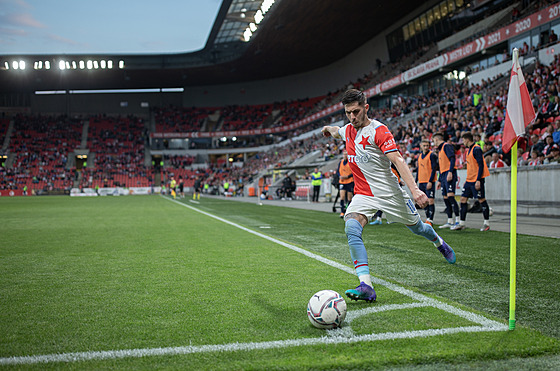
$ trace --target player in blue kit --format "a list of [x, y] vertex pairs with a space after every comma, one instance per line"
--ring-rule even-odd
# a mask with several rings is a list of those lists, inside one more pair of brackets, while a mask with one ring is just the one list
[[[457, 172], [455, 152], [453, 145], [445, 142], [441, 133], [436, 133], [433, 137], [433, 141], [438, 150], [439, 170], [440, 174], [439, 179], [448, 218], [447, 222], [438, 228], [449, 228], [459, 225], [460, 214], [459, 213], [459, 206], [455, 198], [455, 192], [457, 181]], [[455, 214], [455, 222], [453, 219], [453, 214]]]
[[438, 168], [438, 157], [434, 152], [430, 150], [430, 144], [428, 140], [423, 140], [420, 145], [422, 152], [419, 156], [417, 162], [418, 163], [417, 178], [419, 189], [427, 195], [428, 199], [428, 204], [425, 209], [427, 221], [425, 222], [433, 226], [433, 222], [435, 211], [435, 206], [434, 202], [436, 183], [436, 176]]

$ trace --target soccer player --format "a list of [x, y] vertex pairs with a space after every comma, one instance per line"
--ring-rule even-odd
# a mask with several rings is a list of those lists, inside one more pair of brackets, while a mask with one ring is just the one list
[[354, 197], [345, 214], [345, 228], [351, 256], [360, 284], [354, 289], [347, 290], [346, 295], [353, 300], [376, 301], [376, 295], [371, 279], [367, 254], [362, 237], [363, 228], [378, 210], [383, 210], [388, 220], [405, 224], [414, 233], [424, 237], [433, 243], [449, 263], [454, 264], [456, 260], [454, 250], [441, 239], [430, 225], [423, 223], [412, 201], [404, 189], [399, 186], [397, 179], [391, 170], [391, 163], [394, 163], [404, 182], [410, 190], [416, 203], [421, 207], [425, 207], [428, 203], [427, 197], [417, 186], [410, 170], [397, 148], [396, 142], [387, 127], [380, 122], [369, 118], [367, 114], [369, 107], [364, 93], [356, 89], [350, 89], [344, 93], [342, 100], [346, 115], [350, 122], [341, 128], [334, 126], [323, 126], [322, 131], [324, 136], [344, 139], [355, 183]]
[[184, 198], [184, 181], [182, 176], [180, 175], [179, 174], [179, 179], [178, 186], [179, 194], [181, 198]]
[[486, 231], [490, 230], [489, 218], [490, 212], [488, 204], [485, 198], [485, 177], [489, 176], [489, 171], [483, 156], [482, 150], [478, 144], [474, 142], [473, 136], [470, 132], [466, 132], [461, 135], [467, 148], [467, 176], [463, 188], [461, 197], [460, 220], [459, 225], [452, 228], [454, 230], [461, 230], [466, 228], [465, 223], [468, 206], [468, 199], [473, 197], [479, 200], [482, 210], [484, 221], [481, 231]]
[[194, 189], [193, 196], [193, 200], [200, 200], [201, 184], [202, 181], [201, 177], [197, 177], [194, 183]]
[[343, 152], [343, 158], [340, 162], [338, 167], [337, 172], [339, 176], [339, 180], [340, 200], [341, 212], [340, 216], [343, 218], [348, 204], [351, 202], [353, 196], [354, 186], [354, 181], [351, 169], [348, 160], [347, 152], [345, 149]]
[[436, 173], [438, 168], [438, 157], [434, 152], [430, 150], [430, 142], [424, 139], [421, 143], [421, 148], [422, 152], [418, 158], [418, 165], [417, 178], [419, 189], [428, 195], [428, 204], [425, 209], [426, 217], [427, 218], [426, 223], [432, 226], [435, 212], [435, 207], [434, 203], [435, 193]]
[[[455, 198], [455, 191], [457, 180], [457, 174], [455, 162], [455, 152], [452, 145], [444, 142], [443, 134], [437, 132], [433, 137], [434, 144], [437, 148], [438, 154], [439, 171], [440, 173], [439, 180], [441, 184], [441, 188], [448, 218], [447, 222], [438, 228], [450, 228], [459, 224], [460, 215], [459, 214], [459, 206]], [[455, 223], [453, 220], [453, 214], [455, 214]]]

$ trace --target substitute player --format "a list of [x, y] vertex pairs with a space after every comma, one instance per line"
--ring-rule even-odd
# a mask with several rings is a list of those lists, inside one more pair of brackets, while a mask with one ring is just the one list
[[339, 178], [340, 201], [341, 211], [341, 218], [344, 216], [347, 206], [351, 201], [353, 196], [354, 188], [354, 182], [352, 172], [348, 160], [347, 151], [343, 149], [343, 158], [340, 162], [337, 171]]
[[[434, 143], [438, 150], [439, 170], [440, 174], [439, 179], [448, 218], [447, 222], [438, 228], [450, 228], [459, 225], [459, 207], [455, 197], [455, 190], [457, 182], [456, 158], [454, 149], [452, 145], [444, 142], [443, 135], [440, 133], [436, 133], [433, 137]], [[455, 214], [455, 221], [453, 221], [453, 214]]]
[[331, 136], [337, 139], [342, 138], [346, 143], [346, 148], [355, 183], [354, 197], [345, 214], [345, 228], [352, 260], [361, 284], [354, 289], [347, 290], [346, 295], [353, 300], [376, 301], [376, 295], [371, 279], [367, 254], [362, 237], [363, 228], [378, 210], [383, 210], [388, 220], [405, 224], [414, 233], [424, 237], [433, 243], [449, 263], [454, 264], [456, 260], [454, 250], [441, 239], [430, 225], [422, 222], [413, 202], [404, 189], [399, 186], [396, 176], [392, 173], [390, 164], [394, 163], [403, 180], [412, 193], [415, 202], [422, 208], [428, 204], [427, 196], [418, 188], [406, 163], [398, 151], [394, 138], [386, 126], [380, 122], [369, 118], [367, 112], [369, 108], [364, 93], [355, 89], [350, 89], [344, 93], [342, 101], [349, 123], [340, 128], [336, 126], [326, 126], [321, 130], [324, 136]]
[[489, 171], [485, 161], [484, 161], [482, 149], [474, 140], [473, 136], [469, 131], [462, 134], [463, 141], [467, 147], [467, 177], [463, 187], [461, 198], [460, 219], [459, 225], [451, 229], [458, 230], [466, 229], [465, 223], [468, 207], [468, 199], [473, 197], [478, 199], [481, 205], [484, 221], [481, 231], [486, 231], [490, 230], [489, 218], [490, 214], [489, 207], [485, 197], [485, 178], [489, 175]]
[[438, 168], [438, 157], [434, 152], [430, 150], [430, 142], [427, 140], [422, 140], [421, 147], [422, 152], [417, 159], [418, 165], [417, 178], [419, 189], [427, 195], [428, 199], [428, 204], [425, 209], [426, 217], [427, 218], [426, 223], [432, 226], [435, 212], [435, 207], [434, 203], [435, 193], [436, 173]]

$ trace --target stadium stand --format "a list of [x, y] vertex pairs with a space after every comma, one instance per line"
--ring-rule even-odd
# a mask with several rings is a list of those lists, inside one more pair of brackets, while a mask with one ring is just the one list
[[[329, 159], [338, 154], [338, 149], [328, 148], [328, 142], [315, 136], [310, 140], [297, 140], [278, 147], [284, 141], [332, 122], [343, 120], [345, 115], [340, 110], [295, 128], [290, 126], [337, 103], [341, 93], [350, 87], [366, 90], [432, 58], [476, 38], [479, 34], [440, 50], [433, 41], [411, 53], [405, 53], [391, 62], [381, 63], [355, 80], [337, 90], [306, 99], [253, 105], [229, 105], [221, 107], [179, 107], [170, 105], [152, 108], [150, 123], [136, 116], [114, 117], [96, 115], [78, 120], [71, 120], [65, 117], [47, 117], [19, 113], [13, 118], [14, 132], [9, 139], [10, 165], [4, 167], [0, 189], [16, 189], [26, 186], [30, 189], [68, 189], [77, 183], [80, 188], [111, 187], [149, 187], [155, 185], [155, 171], [164, 184], [172, 177], [184, 177], [186, 187], [191, 187], [196, 177], [202, 176], [217, 189], [226, 178], [247, 186], [264, 170], [285, 167], [309, 153], [320, 151], [322, 158]], [[414, 168], [420, 141], [440, 131], [456, 147], [460, 165], [464, 165], [465, 156], [460, 134], [467, 130], [479, 135], [487, 160], [493, 152], [498, 152], [509, 164], [510, 158], [501, 152], [501, 139], [507, 95], [507, 75], [499, 75], [476, 84], [469, 84], [468, 75], [485, 68], [481, 63], [466, 66], [466, 79], [453, 79], [434, 87], [429, 86], [420, 94], [409, 94], [405, 88], [391, 97], [370, 97], [373, 116], [390, 126], [409, 165]], [[525, 151], [523, 166], [534, 155], [544, 163], [551, 159], [538, 150], [549, 135], [557, 145], [559, 140], [560, 104], [558, 81], [560, 62], [557, 54], [549, 67], [537, 61], [525, 69], [527, 84], [538, 116], [519, 146]], [[223, 156], [214, 163], [196, 164], [196, 157], [187, 153], [178, 155], [164, 153], [169, 148], [151, 148], [147, 144], [151, 133], [235, 132], [279, 127], [275, 135], [247, 135], [237, 142], [219, 143], [219, 148], [256, 147], [255, 151], [247, 157], [242, 167], [228, 166]], [[486, 33], [548, 6], [547, 1], [524, 2], [496, 19]], [[88, 161], [84, 169], [76, 173], [71, 153], [78, 148], [89, 151]], [[529, 57], [555, 40], [547, 35], [543, 42], [521, 51]], [[151, 150], [164, 150], [163, 167], [151, 167]], [[0, 121], [0, 139], [5, 137], [10, 120], [5, 118]], [[84, 119], [88, 123], [86, 146], [81, 145]], [[509, 55], [505, 52], [492, 60], [497, 63], [508, 60]], [[272, 143], [277, 145], [264, 151], [257, 146]], [[500, 7], [480, 17], [487, 17], [504, 10]], [[471, 25], [464, 24], [458, 31]], [[532, 139], [532, 134], [537, 135], [537, 140]]]

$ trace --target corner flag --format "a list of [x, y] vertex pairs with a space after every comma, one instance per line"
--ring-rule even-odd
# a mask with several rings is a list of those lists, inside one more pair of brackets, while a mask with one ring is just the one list
[[[533, 121], [535, 117], [535, 113], [522, 72], [519, 62], [518, 55], [518, 49], [513, 49], [513, 61], [509, 87], [505, 121], [502, 142], [502, 146], [504, 153], [510, 152], [513, 144], [517, 142], [518, 137], [524, 134], [526, 126]], [[512, 162], [517, 159], [512, 158]]]
[[511, 151], [511, 186], [510, 209], [510, 287], [509, 310], [509, 330], [515, 330], [516, 273], [516, 249], [517, 183], [517, 141], [519, 137], [525, 133], [526, 126], [534, 120], [535, 114], [521, 69], [518, 58], [518, 48], [513, 49], [513, 59], [506, 111], [506, 116], [503, 133], [502, 148], [505, 153]]

